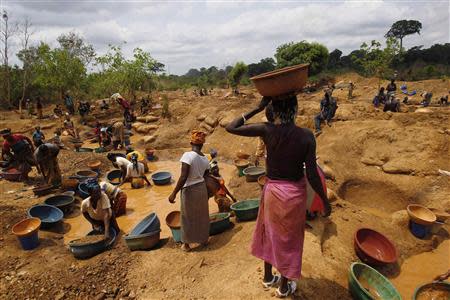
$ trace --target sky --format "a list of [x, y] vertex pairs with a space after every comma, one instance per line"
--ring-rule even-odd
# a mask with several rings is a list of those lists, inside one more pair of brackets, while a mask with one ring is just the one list
[[[278, 1], [217, 1], [189, 1], [185, 0], [173, 1], [160, 1], [142, 0], [128, 1], [80, 0], [76, 1], [62, 0], [0, 0], [0, 9], [7, 10], [10, 22], [20, 22], [27, 18], [31, 20], [35, 33], [32, 37], [32, 43], [43, 41], [57, 47], [56, 38], [61, 34], [73, 31], [79, 34], [94, 46], [98, 54], [105, 54], [109, 44], [117, 45], [126, 42], [122, 47], [126, 56], [131, 56], [133, 48], [139, 47], [151, 53], [154, 58], [166, 65], [166, 72], [173, 74], [184, 74], [191, 68], [208, 67], [214, 65], [221, 68], [239, 61], [250, 63], [257, 62], [264, 57], [273, 57], [277, 47], [284, 43], [303, 40], [322, 43], [331, 51], [338, 47], [345, 55], [358, 48], [365, 41], [377, 40], [384, 41], [384, 35], [395, 21], [403, 19], [417, 19], [424, 25], [421, 34], [408, 36], [404, 39], [404, 47], [423, 45], [427, 47], [437, 43], [450, 43], [450, 0], [407, 1], [403, 0], [391, 1], [372, 0], [358, 1], [354, 0], [342, 1], [333, 0], [307, 1], [282, 0]], [[19, 62], [14, 56], [12, 63]], [[20, 44], [16, 41], [16, 50]]]

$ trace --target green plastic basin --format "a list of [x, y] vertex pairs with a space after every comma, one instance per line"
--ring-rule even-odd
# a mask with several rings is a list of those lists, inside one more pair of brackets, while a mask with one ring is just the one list
[[351, 264], [349, 271], [349, 289], [353, 299], [360, 300], [376, 300], [380, 299], [387, 300], [400, 300], [402, 299], [399, 293], [389, 280], [373, 268], [363, 263], [356, 262]]
[[257, 218], [259, 207], [260, 200], [258, 199], [249, 199], [232, 204], [230, 208], [235, 212], [236, 218], [240, 221], [244, 221], [253, 220]]

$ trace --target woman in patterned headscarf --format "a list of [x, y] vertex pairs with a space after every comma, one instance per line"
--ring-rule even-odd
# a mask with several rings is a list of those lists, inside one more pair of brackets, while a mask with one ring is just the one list
[[190, 141], [192, 150], [184, 153], [180, 160], [182, 164], [181, 174], [176, 186], [169, 198], [169, 202], [174, 203], [177, 194], [181, 189], [181, 231], [182, 249], [189, 252], [191, 243], [198, 243], [204, 245], [208, 242], [209, 234], [209, 219], [208, 196], [207, 188], [204, 177], [209, 168], [209, 162], [205, 155], [201, 152], [205, 140], [206, 134], [201, 131], [193, 130]]

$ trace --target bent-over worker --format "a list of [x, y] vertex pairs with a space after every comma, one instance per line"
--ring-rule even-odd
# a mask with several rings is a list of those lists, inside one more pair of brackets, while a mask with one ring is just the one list
[[27, 179], [32, 167], [36, 165], [33, 154], [34, 150], [31, 140], [27, 137], [21, 134], [12, 134], [11, 129], [7, 128], [0, 131], [0, 133], [4, 140], [2, 150], [2, 159], [8, 161], [10, 166], [15, 168], [22, 173], [22, 178]]
[[101, 189], [108, 197], [110, 201], [111, 207], [116, 217], [123, 215], [126, 213], [126, 207], [127, 197], [126, 193], [119, 188], [119, 187], [108, 182], [103, 181], [99, 184], [101, 188]]
[[39, 166], [43, 176], [47, 183], [56, 186], [60, 185], [61, 181], [61, 172], [59, 166], [57, 157], [60, 149], [58, 145], [51, 143], [45, 143], [36, 148], [34, 155], [36, 162]]

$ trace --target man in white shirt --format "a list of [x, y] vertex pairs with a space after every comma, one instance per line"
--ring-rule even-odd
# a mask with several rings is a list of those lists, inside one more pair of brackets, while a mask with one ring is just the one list
[[127, 170], [128, 166], [132, 165], [132, 162], [125, 158], [112, 153], [108, 153], [107, 157], [112, 163], [114, 167], [120, 169], [122, 172], [122, 177], [121, 182], [124, 182], [127, 174]]

